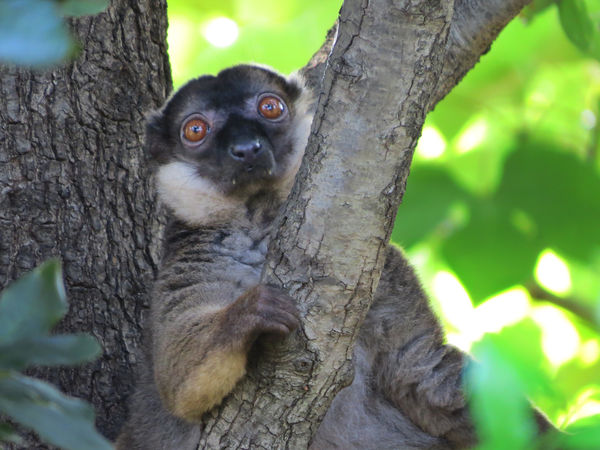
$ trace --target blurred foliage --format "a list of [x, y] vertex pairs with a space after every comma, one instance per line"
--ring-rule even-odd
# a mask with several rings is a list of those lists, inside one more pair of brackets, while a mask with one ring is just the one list
[[[391, 240], [406, 248], [430, 292], [448, 332], [449, 341], [474, 354], [477, 360], [466, 373], [473, 395], [474, 416], [485, 448], [600, 448], [597, 432], [600, 426], [600, 221], [600, 166], [599, 147], [600, 67], [597, 50], [600, 3], [595, 0], [536, 0], [505, 30], [479, 64], [428, 117], [416, 154]], [[213, 73], [233, 64], [251, 61], [268, 64], [285, 73], [301, 67], [320, 46], [327, 29], [333, 22], [341, 2], [205, 1], [169, 1], [169, 46], [175, 85], [200, 74]], [[577, 433], [538, 438], [527, 398], [532, 399], [558, 426]], [[232, 43], [222, 43], [212, 35], [211, 21], [225, 17], [237, 24]]]
[[523, 11], [522, 15], [525, 19], [529, 20], [552, 5], [556, 5], [559, 12], [560, 21], [563, 30], [574, 45], [576, 45], [581, 51], [594, 58], [600, 61], [600, 3], [596, 0], [533, 0]]
[[[477, 66], [428, 117], [415, 156], [403, 204], [391, 240], [405, 247], [432, 293], [433, 302], [446, 327], [449, 341], [477, 356], [466, 377], [473, 393], [473, 410], [484, 448], [600, 448], [600, 122], [600, 3], [596, 0], [535, 0], [507, 28]], [[169, 40], [175, 86], [197, 75], [214, 72], [238, 62], [266, 63], [287, 74], [303, 65], [320, 45], [342, 1], [210, 0], [169, 0]], [[68, 364], [92, 358], [91, 344], [81, 337], [47, 335], [50, 328], [64, 313], [60, 291], [54, 294], [56, 310], [48, 305], [11, 302], [11, 292], [19, 292], [19, 298], [43, 298], [31, 278], [4, 294], [0, 307], [0, 380], [0, 410], [28, 426], [44, 425], [36, 431], [49, 442], [69, 448], [92, 439], [101, 449], [105, 442], [93, 440], [91, 409], [78, 400], [65, 398], [50, 386], [17, 372], [33, 364]], [[55, 64], [73, 53], [74, 46], [62, 17], [94, 13], [106, 8], [107, 0], [5, 0], [0, 3], [0, 61], [37, 66]], [[536, 437], [526, 397], [532, 399], [566, 434]], [[14, 433], [8, 425], [0, 423], [0, 439], [13, 439]], [[39, 279], [53, 280], [49, 266], [36, 271]], [[50, 281], [43, 289], [46, 294], [53, 289]], [[71, 421], [66, 433], [64, 419]]]
[[[65, 315], [68, 309], [62, 278], [60, 262], [53, 260], [42, 265], [5, 289], [0, 298], [0, 413], [22, 425], [35, 431], [44, 441], [62, 448], [76, 450], [99, 450], [113, 448], [95, 429], [93, 408], [84, 401], [66, 396], [47, 383], [24, 375], [19, 372], [30, 367], [41, 365], [47, 366], [80, 364], [96, 359], [100, 353], [100, 346], [94, 338], [85, 334], [53, 335], [49, 334], [54, 325]], [[8, 423], [0, 423], [0, 441], [21, 442], [21, 438]]]
[[[244, 62], [265, 64], [287, 74], [303, 66], [324, 41], [327, 30], [333, 25], [342, 2], [341, 0], [288, 0], [284, 2], [277, 0], [227, 0], [223, 1], [205, 0], [169, 0], [168, 5], [169, 22], [168, 41], [173, 77], [175, 88], [190, 79], [208, 73], [216, 74], [221, 69]], [[211, 21], [225, 17], [232, 20], [237, 24], [239, 34], [234, 42], [229, 46], [220, 48], [211, 44]]]
[[[427, 286], [432, 286], [433, 299], [447, 328], [449, 341], [472, 353], [477, 360], [466, 377], [472, 389], [474, 416], [485, 448], [600, 448], [600, 125], [600, 65], [594, 43], [600, 29], [600, 2], [534, 2], [519, 20], [512, 21], [478, 65], [428, 117], [415, 156], [403, 201], [391, 239], [407, 249]], [[534, 427], [526, 398], [532, 399], [566, 434], [535, 438]], [[450, 283], [439, 274], [450, 276], [460, 289]], [[593, 34], [586, 31], [587, 23], [593, 23]], [[582, 11], [587, 11], [589, 22], [582, 19]]]
[[63, 19], [64, 16], [80, 16], [99, 13], [108, 6], [108, 0], [1, 0], [0, 5], [0, 62], [36, 67], [44, 67], [60, 63], [75, 53], [77, 47], [71, 36]]

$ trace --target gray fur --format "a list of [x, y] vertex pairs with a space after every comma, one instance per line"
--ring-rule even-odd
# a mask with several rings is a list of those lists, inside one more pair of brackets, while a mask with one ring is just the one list
[[[273, 220], [288, 191], [307, 137], [309, 116], [304, 105], [308, 104], [306, 92], [292, 99], [294, 91], [290, 88], [290, 119], [277, 126], [294, 139], [282, 140], [286, 157], [277, 159], [278, 148], [274, 149], [278, 178], [258, 178], [230, 191], [215, 187], [204, 179], [171, 185], [168, 179], [161, 182], [162, 195], [173, 215], [166, 231], [163, 262], [154, 289], [146, 359], [141, 366], [138, 387], [131, 400], [130, 417], [117, 442], [117, 449], [195, 449], [201, 430], [203, 413], [222, 400], [228, 392], [216, 393], [213, 385], [194, 384], [194, 380], [237, 379], [243, 375], [242, 362], [258, 334], [277, 331], [284, 335], [297, 325], [293, 301], [283, 293], [263, 286], [258, 286]], [[459, 351], [444, 344], [442, 331], [412, 270], [399, 250], [389, 245], [386, 265], [372, 306], [361, 329], [355, 351], [355, 380], [335, 398], [311, 445], [311, 449], [424, 449], [465, 448], [476, 444], [476, 439], [460, 384], [465, 357]], [[178, 101], [188, 110], [193, 109], [188, 95], [183, 103], [176, 94], [166, 107], [150, 120], [147, 145], [163, 167], [174, 162], [186, 164], [186, 176], [196, 177], [195, 158], [204, 158], [188, 152], [181, 158], [169, 129], [179, 129], [179, 123], [165, 125], [161, 122], [181, 114], [177, 109]], [[284, 98], [287, 80], [272, 72], [245, 66], [229, 70], [228, 77], [262, 90], [272, 91]], [[219, 200], [219, 212], [201, 206], [185, 212], [187, 202], [169, 203], [183, 190], [192, 205]], [[234, 164], [205, 158], [203, 169], [214, 178], [221, 164]], [[237, 87], [229, 81], [221, 81], [220, 76], [208, 81], [229, 92]], [[228, 186], [228, 179], [218, 181], [221, 186]], [[202, 92], [193, 91], [195, 98], [202, 98]], [[226, 108], [217, 112], [226, 117]]]

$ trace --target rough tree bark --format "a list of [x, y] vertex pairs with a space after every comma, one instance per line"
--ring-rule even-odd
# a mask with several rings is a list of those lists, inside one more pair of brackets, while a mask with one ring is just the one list
[[[414, 146], [426, 114], [477, 61], [503, 27], [522, 7], [526, 0], [346, 0], [337, 40], [323, 79], [313, 73], [313, 84], [323, 86], [306, 160], [282, 217], [282, 226], [271, 249], [264, 280], [282, 284], [298, 298], [305, 316], [302, 334], [284, 346], [266, 347], [262, 358], [231, 397], [210, 419], [199, 446], [207, 448], [226, 446], [305, 447], [336, 392], [350, 380], [352, 342], [375, 290], [383, 261], [380, 252], [388, 238], [404, 188]], [[91, 332], [102, 341], [105, 352], [101, 360], [82, 369], [49, 372], [45, 375], [69, 393], [94, 401], [101, 430], [112, 439], [123, 420], [125, 396], [129, 393], [148, 292], [156, 265], [161, 221], [141, 144], [143, 113], [162, 103], [171, 85], [165, 42], [166, 22], [164, 1], [114, 0], [106, 13], [73, 22], [83, 48], [81, 56], [66, 68], [40, 73], [0, 67], [0, 203], [0, 282], [2, 286], [49, 257], [58, 255], [63, 259], [71, 309], [63, 329]]]
[[110, 438], [115, 436], [125, 416], [124, 398], [130, 393], [134, 381], [131, 369], [140, 340], [142, 316], [148, 305], [148, 294], [157, 262], [161, 224], [149, 168], [141, 149], [144, 114], [162, 103], [172, 86], [166, 48], [166, 5], [164, 1], [117, 0], [102, 14], [73, 21], [72, 27], [82, 46], [81, 55], [66, 67], [40, 72], [0, 66], [0, 238], [0, 287], [54, 255], [63, 260], [70, 311], [60, 327], [65, 330], [91, 332], [102, 344], [104, 353], [98, 361], [78, 369], [41, 371], [42, 375], [70, 394], [92, 401], [96, 409], [99, 428]]
[[[452, 12], [452, 2], [406, 2], [394, 5], [384, 1], [347, 0], [341, 10], [337, 38], [330, 56], [306, 154], [308, 163], [303, 165], [282, 217], [282, 226], [274, 238], [263, 280], [283, 285], [298, 301], [304, 314], [302, 333], [297, 333], [285, 345], [271, 347], [268, 359], [240, 383], [233, 396], [220, 410], [217, 419], [208, 423], [200, 448], [219, 448], [224, 444], [236, 448], [305, 448], [336, 393], [351, 381], [352, 345], [372, 299], [385, 259], [385, 251], [411, 159], [410, 155], [418, 137], [429, 101], [441, 69]], [[284, 395], [292, 389], [296, 395]]]
[[427, 112], [456, 85], [487, 49], [498, 33], [527, 1], [430, 1], [346, 0], [340, 14], [336, 39], [322, 79], [319, 101], [304, 161], [289, 199], [279, 217], [280, 227], [272, 240], [262, 281], [284, 287], [296, 299], [303, 314], [302, 330], [281, 345], [262, 346], [260, 361], [207, 422], [198, 448], [306, 448], [337, 392], [351, 381], [353, 344], [376, 289], [385, 257], [385, 249], [405, 187], [414, 148]]

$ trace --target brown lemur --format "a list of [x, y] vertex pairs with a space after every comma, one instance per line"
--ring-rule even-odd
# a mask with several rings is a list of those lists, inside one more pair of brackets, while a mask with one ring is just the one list
[[[280, 290], [259, 284], [273, 219], [288, 194], [300, 164], [312, 120], [312, 96], [295, 77], [286, 78], [266, 68], [242, 65], [191, 81], [176, 92], [161, 109], [150, 116], [147, 125], [146, 148], [158, 163], [157, 182], [160, 198], [170, 211], [170, 221], [165, 232], [163, 260], [153, 290], [146, 360], [141, 366], [137, 389], [130, 402], [130, 416], [117, 441], [117, 449], [196, 449], [204, 413], [219, 404], [245, 373], [247, 355], [258, 335], [266, 334], [286, 335], [300, 325], [293, 299]], [[465, 358], [461, 352], [444, 344], [443, 333], [414, 274], [401, 253], [390, 244], [383, 273], [372, 307], [361, 329], [354, 353], [355, 377], [352, 385], [339, 392], [311, 444], [314, 449], [466, 448], [477, 441], [460, 385]]]

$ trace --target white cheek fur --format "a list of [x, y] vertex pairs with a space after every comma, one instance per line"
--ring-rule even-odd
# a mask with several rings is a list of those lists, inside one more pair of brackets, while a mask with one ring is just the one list
[[[182, 161], [176, 161], [161, 166], [157, 173], [157, 186], [160, 199], [174, 214], [178, 219], [191, 226], [210, 225], [232, 221], [244, 214], [245, 208], [243, 199], [228, 197], [211, 182], [199, 176], [192, 164]], [[295, 120], [291, 127], [293, 151], [285, 162], [286, 168], [277, 187], [282, 200], [288, 195], [294, 181], [295, 176], [300, 166], [310, 131], [313, 116], [308, 111], [313, 100], [306, 90], [296, 105], [297, 111]]]
[[157, 185], [159, 196], [162, 202], [170, 208], [177, 218], [189, 225], [200, 225], [213, 224], [228, 221], [244, 210], [243, 205], [239, 200], [228, 198], [210, 182], [198, 176], [193, 166], [188, 163], [179, 161], [169, 163], [160, 167], [157, 173]]

